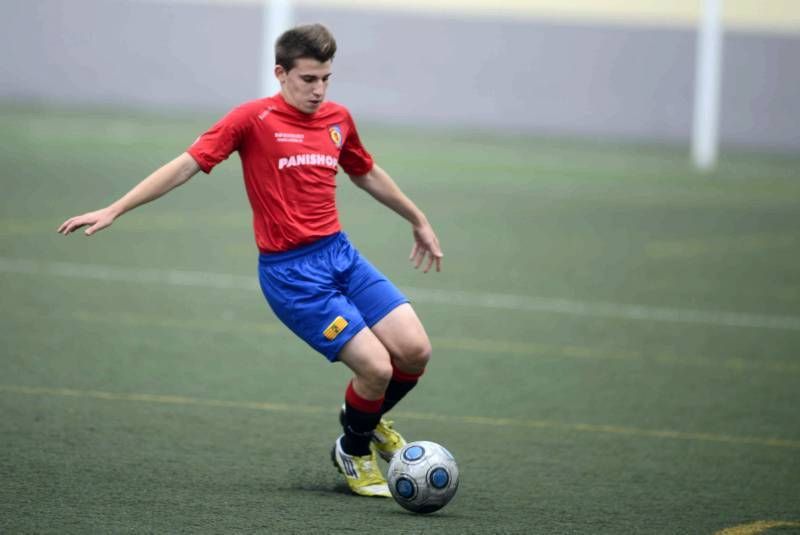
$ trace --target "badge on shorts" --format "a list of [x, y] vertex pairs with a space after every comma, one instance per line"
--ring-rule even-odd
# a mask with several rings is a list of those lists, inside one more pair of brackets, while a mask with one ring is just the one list
[[342, 316], [338, 316], [323, 332], [325, 338], [332, 341], [345, 329], [348, 323]]

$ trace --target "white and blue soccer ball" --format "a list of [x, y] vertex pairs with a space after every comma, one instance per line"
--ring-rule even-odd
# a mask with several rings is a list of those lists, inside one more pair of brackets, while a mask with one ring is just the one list
[[395, 500], [403, 507], [415, 513], [431, 513], [444, 507], [455, 495], [459, 482], [459, 473], [457, 464], [451, 453], [441, 445], [428, 441], [417, 441], [409, 443], [393, 456], [388, 469], [387, 480], [390, 491]]

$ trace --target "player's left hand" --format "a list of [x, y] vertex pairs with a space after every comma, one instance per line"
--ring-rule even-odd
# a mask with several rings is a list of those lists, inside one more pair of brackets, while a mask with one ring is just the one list
[[428, 259], [427, 266], [423, 269], [423, 273], [427, 273], [435, 263], [437, 273], [441, 271], [441, 262], [443, 255], [438, 239], [430, 224], [428, 222], [418, 226], [414, 226], [413, 233], [415, 242], [408, 260], [414, 263], [414, 268], [417, 269], [422, 265], [427, 257]]

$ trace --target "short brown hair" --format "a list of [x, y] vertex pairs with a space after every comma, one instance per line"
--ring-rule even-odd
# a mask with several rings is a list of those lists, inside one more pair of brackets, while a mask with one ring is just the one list
[[276, 64], [282, 66], [287, 72], [293, 68], [297, 59], [304, 58], [312, 58], [324, 63], [334, 57], [337, 47], [335, 39], [329, 30], [323, 24], [309, 24], [297, 26], [283, 33], [278, 39], [275, 46]]

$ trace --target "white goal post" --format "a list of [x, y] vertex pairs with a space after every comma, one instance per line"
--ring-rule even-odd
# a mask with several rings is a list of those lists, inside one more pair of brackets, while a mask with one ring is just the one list
[[263, 31], [262, 35], [261, 72], [261, 81], [260, 92], [263, 97], [270, 96], [276, 93], [281, 89], [274, 75], [274, 45], [281, 34], [293, 25], [293, 11], [292, 0], [263, 0], [262, 9]]
[[692, 160], [698, 170], [709, 171], [716, 165], [718, 149], [719, 105], [721, 86], [723, 37], [722, 13], [724, 0], [704, 0], [697, 35], [694, 102], [692, 142]]

